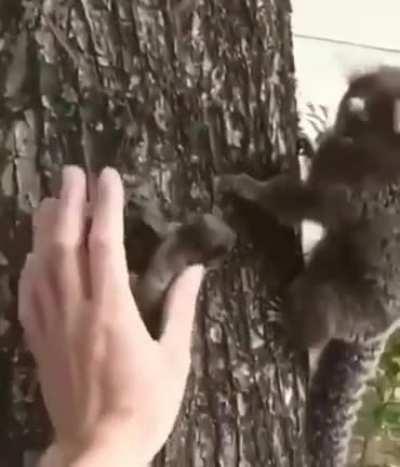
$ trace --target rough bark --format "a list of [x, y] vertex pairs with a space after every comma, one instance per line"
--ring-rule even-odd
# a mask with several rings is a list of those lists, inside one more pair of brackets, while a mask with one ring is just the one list
[[[0, 4], [0, 83], [1, 87], [0, 142], [0, 466], [19, 467], [29, 451], [45, 447], [51, 432], [40, 398], [32, 360], [23, 345], [16, 315], [16, 285], [21, 265], [30, 246], [30, 214], [43, 195], [56, 192], [61, 164], [76, 163], [95, 169], [109, 163], [118, 166], [128, 187], [133, 173], [153, 179], [167, 214], [171, 219], [182, 220], [189, 210], [214, 211], [211, 179], [216, 172], [243, 170], [263, 177], [294, 161], [296, 126], [295, 87], [289, 0], [276, 0], [3, 0]], [[256, 219], [253, 229], [266, 246], [264, 255], [256, 254], [244, 233], [238, 247], [221, 269], [209, 274], [200, 299], [193, 348], [193, 370], [180, 420], [165, 449], [154, 463], [159, 466], [305, 466], [304, 417], [305, 396], [303, 359], [289, 347], [279, 322], [279, 301], [275, 300], [300, 265], [296, 235], [268, 219], [261, 223]]]

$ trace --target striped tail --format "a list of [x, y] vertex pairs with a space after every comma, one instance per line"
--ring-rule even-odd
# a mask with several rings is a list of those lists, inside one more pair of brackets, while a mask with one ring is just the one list
[[310, 389], [307, 416], [307, 434], [308, 450], [310, 457], [309, 467], [342, 467], [346, 465], [350, 440], [357, 413], [361, 403], [362, 395], [366, 388], [366, 383], [374, 374], [387, 339], [387, 334], [364, 342], [349, 343], [339, 340], [333, 340], [327, 345], [322, 354], [315, 374], [311, 382]]

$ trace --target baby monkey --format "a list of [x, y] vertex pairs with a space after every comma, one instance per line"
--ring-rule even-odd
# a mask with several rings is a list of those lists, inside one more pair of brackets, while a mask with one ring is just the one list
[[158, 198], [153, 186], [149, 181], [137, 178], [126, 191], [126, 235], [125, 244], [127, 256], [128, 268], [138, 276], [133, 282], [132, 287], [134, 296], [143, 319], [152, 337], [158, 339], [162, 333], [164, 320], [162, 311], [165, 295], [173, 281], [187, 266], [195, 264], [202, 264], [208, 268], [216, 267], [223, 258], [234, 246], [236, 239], [236, 235], [231, 228], [215, 216], [210, 214], [192, 214], [184, 223], [168, 222], [162, 213]]
[[283, 312], [288, 331], [301, 348], [322, 348], [332, 339], [351, 341], [368, 338], [386, 330], [398, 320], [400, 307], [400, 200], [397, 196], [400, 179], [400, 70], [383, 66], [376, 71], [353, 78], [340, 104], [334, 128], [326, 134], [312, 161], [309, 177], [305, 182], [290, 173], [277, 176], [265, 181], [256, 180], [246, 174], [222, 175], [215, 179], [216, 196], [230, 195], [255, 204], [276, 217], [283, 223], [292, 225], [307, 219], [319, 222], [326, 230], [325, 236], [316, 247], [304, 272], [293, 281], [284, 299]]

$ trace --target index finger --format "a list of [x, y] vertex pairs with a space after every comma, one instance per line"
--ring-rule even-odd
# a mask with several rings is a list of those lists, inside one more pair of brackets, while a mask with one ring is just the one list
[[[125, 254], [123, 217], [124, 201], [122, 181], [117, 171], [111, 168], [107, 168], [102, 171], [99, 177], [97, 184], [97, 189], [93, 205], [92, 222], [89, 238], [90, 266], [93, 291], [95, 293], [103, 290], [105, 286], [109, 287], [118, 286], [126, 286], [129, 290], [129, 280]], [[110, 283], [110, 281], [117, 280], [115, 284]]]

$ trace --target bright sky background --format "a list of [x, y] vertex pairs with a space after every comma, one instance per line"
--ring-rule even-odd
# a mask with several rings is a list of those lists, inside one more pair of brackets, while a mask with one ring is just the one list
[[[298, 102], [300, 110], [304, 109], [304, 104], [308, 102], [327, 106], [330, 114], [330, 120], [334, 120], [337, 104], [346, 88], [348, 75], [355, 71], [375, 66], [382, 63], [400, 66], [400, 0], [292, 0], [293, 10], [292, 21], [294, 36], [296, 71], [298, 82]], [[303, 251], [308, 252], [321, 236], [323, 230], [311, 222], [303, 223]], [[297, 37], [296, 34], [340, 40], [378, 47], [399, 50], [399, 53], [350, 46]], [[312, 135], [312, 128], [305, 123], [305, 129]]]
[[364, 43], [381, 47], [400, 49], [400, 0], [292, 0], [294, 12], [294, 32], [303, 33]]
[[[400, 0], [292, 0], [293, 10], [293, 25], [295, 52], [296, 72], [299, 83], [299, 93], [298, 97], [300, 108], [304, 102], [310, 101], [316, 104], [327, 105], [333, 118], [337, 104], [346, 87], [348, 76], [355, 71], [364, 70], [382, 63], [400, 66]], [[298, 37], [296, 34], [333, 39], [398, 50], [398, 52], [362, 48]]]

